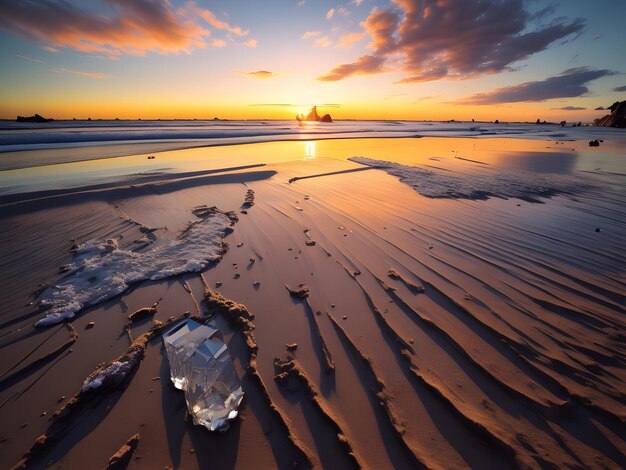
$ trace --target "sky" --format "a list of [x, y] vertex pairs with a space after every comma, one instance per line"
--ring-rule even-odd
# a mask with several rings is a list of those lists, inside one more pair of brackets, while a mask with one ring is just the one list
[[626, 98], [626, 30], [621, 23], [626, 16], [626, 0], [344, 0], [229, 0], [0, 0], [0, 119], [36, 114], [58, 119], [85, 118], [156, 119], [212, 118], [239, 119], [289, 119], [313, 105], [337, 119], [476, 120], [589, 122], [607, 113], [601, 109]]

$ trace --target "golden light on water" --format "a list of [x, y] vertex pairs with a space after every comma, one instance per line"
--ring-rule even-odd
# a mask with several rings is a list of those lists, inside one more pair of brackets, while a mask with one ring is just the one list
[[316, 156], [316, 141], [306, 141], [308, 142], [304, 142], [305, 151], [305, 155], [303, 159], [304, 160], [311, 160], [315, 158]]

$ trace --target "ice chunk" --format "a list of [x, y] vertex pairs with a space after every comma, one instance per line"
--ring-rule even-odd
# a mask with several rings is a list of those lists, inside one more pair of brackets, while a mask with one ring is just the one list
[[181, 390], [185, 390], [185, 363], [203, 341], [212, 337], [218, 332], [218, 330], [191, 320], [186, 320], [164, 333], [163, 337], [170, 368], [171, 379], [175, 387]]
[[163, 337], [170, 366], [172, 381], [175, 387], [184, 390], [188, 410], [195, 424], [204, 426], [211, 431], [228, 429], [230, 420], [237, 416], [239, 406], [243, 398], [243, 392], [227, 347], [219, 336], [219, 330], [190, 320], [186, 320], [165, 333]]

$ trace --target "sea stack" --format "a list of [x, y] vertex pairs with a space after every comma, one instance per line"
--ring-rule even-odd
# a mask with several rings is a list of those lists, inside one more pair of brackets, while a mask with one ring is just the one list
[[612, 113], [600, 118], [594, 120], [594, 126], [611, 127], [622, 128], [626, 128], [626, 100], [621, 102], [617, 101], [607, 108]]
[[313, 106], [306, 115], [302, 114], [296, 115], [296, 120], [299, 121], [320, 122], [331, 123], [333, 122], [332, 117], [328, 114], [323, 115], [325, 116], [320, 117], [317, 112], [316, 106]]
[[45, 123], [53, 121], [53, 119], [51, 119], [45, 118], [38, 114], [33, 115], [35, 116], [17, 116], [16, 121], [17, 122], [38, 123]]

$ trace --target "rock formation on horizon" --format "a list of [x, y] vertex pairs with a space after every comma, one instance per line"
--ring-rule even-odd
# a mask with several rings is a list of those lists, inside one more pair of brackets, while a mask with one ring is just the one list
[[621, 128], [626, 128], [626, 101], [616, 101], [615, 103], [606, 109], [611, 111], [611, 114], [605, 115], [604, 117], [600, 118], [594, 120], [594, 126], [612, 127]]
[[300, 114], [296, 115], [296, 120], [301, 121], [324, 122], [329, 123], [333, 122], [332, 118], [330, 114], [326, 114], [320, 117], [317, 112], [316, 106], [313, 106], [306, 116], [304, 114]]
[[39, 123], [45, 123], [53, 121], [55, 119], [51, 119], [45, 118], [38, 114], [33, 115], [35, 116], [26, 116], [28, 117], [21, 116], [17, 116], [16, 121], [17, 122]]

